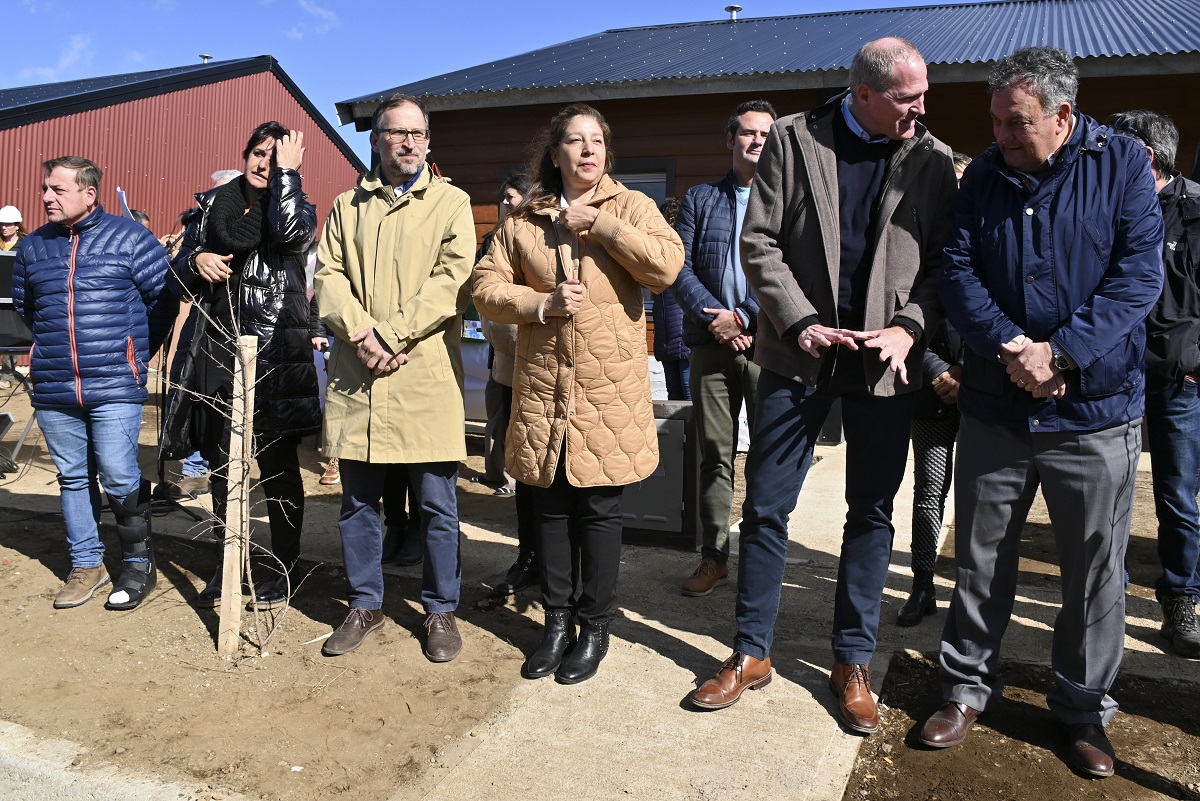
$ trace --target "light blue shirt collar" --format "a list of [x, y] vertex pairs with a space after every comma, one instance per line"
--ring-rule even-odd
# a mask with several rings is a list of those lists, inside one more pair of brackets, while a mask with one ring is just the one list
[[873, 137], [866, 131], [862, 127], [854, 117], [850, 110], [851, 100], [851, 95], [847, 94], [841, 105], [841, 110], [845, 121], [850, 131], [865, 142], [872, 144], [886, 143], [891, 140], [886, 135]]

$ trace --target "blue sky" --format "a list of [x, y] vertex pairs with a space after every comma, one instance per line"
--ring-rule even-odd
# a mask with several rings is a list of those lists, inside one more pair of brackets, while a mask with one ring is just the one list
[[[203, 52], [219, 60], [272, 54], [310, 100], [336, 125], [335, 102], [610, 29], [690, 21], [726, 19], [726, 0], [603, 0], [599, 2], [445, 0], [441, 2], [330, 0], [5, 0], [0, 87], [7, 88], [195, 64]], [[850, 9], [917, 5], [899, 0], [742, 0], [742, 17], [760, 17]], [[367, 135], [345, 125], [338, 131], [369, 162]]]

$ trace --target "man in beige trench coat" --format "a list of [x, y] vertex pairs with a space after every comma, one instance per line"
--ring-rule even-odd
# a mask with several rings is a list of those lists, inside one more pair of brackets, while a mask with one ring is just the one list
[[351, 652], [384, 623], [380, 502], [388, 466], [403, 466], [417, 492], [425, 552], [421, 597], [426, 616], [424, 654], [433, 662], [453, 661], [463, 647], [453, 614], [458, 604], [461, 579], [456, 485], [459, 461], [465, 458], [460, 321], [475, 250], [474, 227], [468, 194], [432, 176], [425, 157], [430, 143], [429, 120], [420, 99], [398, 94], [383, 102], [374, 114], [370, 139], [381, 164], [336, 200], [320, 242], [315, 287], [324, 322], [336, 341], [330, 358], [324, 427], [324, 454], [340, 460], [343, 497], [339, 520], [350, 613], [325, 643], [324, 654], [334, 656]]

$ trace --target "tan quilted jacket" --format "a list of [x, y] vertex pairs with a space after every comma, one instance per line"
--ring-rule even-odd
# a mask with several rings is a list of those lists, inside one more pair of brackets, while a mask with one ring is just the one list
[[[626, 485], [649, 477], [658, 465], [657, 436], [648, 378], [642, 286], [659, 293], [673, 282], [683, 263], [683, 245], [650, 198], [604, 176], [591, 202], [600, 212], [590, 231], [578, 237], [558, 223], [559, 208], [543, 208], [506, 220], [489, 254], [474, 269], [474, 299], [481, 314], [496, 322], [519, 324], [513, 385], [514, 407], [507, 438], [506, 462], [509, 473], [522, 482], [542, 487], [552, 484], [565, 436], [566, 476], [577, 487]], [[548, 317], [541, 323], [537, 312], [558, 283], [577, 276], [587, 291], [582, 309], [572, 317]]]

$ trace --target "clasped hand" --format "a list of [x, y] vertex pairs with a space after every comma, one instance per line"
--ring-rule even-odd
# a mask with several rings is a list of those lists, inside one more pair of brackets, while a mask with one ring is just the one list
[[360, 361], [377, 376], [387, 375], [394, 372], [409, 361], [407, 352], [394, 353], [388, 345], [377, 337], [373, 328], [367, 328], [352, 336], [349, 341], [356, 346], [356, 354]]
[[1022, 334], [1001, 346], [1000, 359], [1005, 365], [1011, 381], [1036, 398], [1061, 398], [1065, 396], [1066, 382], [1060, 371], [1053, 364], [1053, 351], [1049, 342], [1036, 342]]
[[559, 284], [544, 303], [544, 313], [546, 317], [555, 316], [571, 317], [580, 310], [585, 297], [585, 288], [579, 280], [573, 278]]

